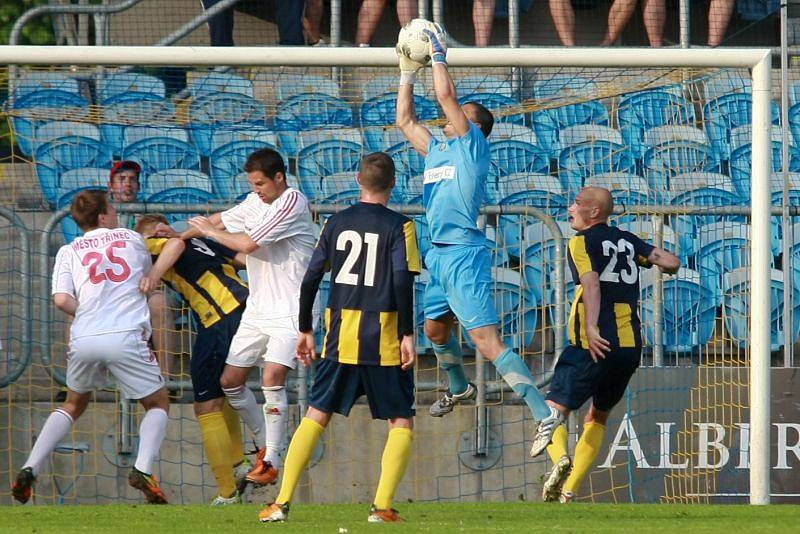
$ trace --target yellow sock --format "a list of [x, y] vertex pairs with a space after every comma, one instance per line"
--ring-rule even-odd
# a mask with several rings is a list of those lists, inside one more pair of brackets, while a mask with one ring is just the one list
[[382, 457], [381, 468], [381, 474], [375, 498], [374, 505], [379, 509], [390, 509], [397, 488], [403, 477], [411, 454], [412, 436], [412, 430], [408, 428], [392, 428], [389, 433]]
[[221, 412], [212, 412], [198, 416], [198, 420], [203, 436], [204, 449], [219, 489], [219, 495], [226, 497], [231, 496], [236, 490], [231, 459], [231, 442], [224, 416]]
[[295, 432], [291, 440], [284, 463], [284, 471], [280, 491], [274, 502], [284, 504], [290, 502], [299, 480], [301, 474], [307, 465], [311, 457], [324, 428], [318, 423], [308, 418], [304, 417]]
[[233, 466], [239, 465], [244, 459], [244, 450], [240, 418], [237, 412], [230, 405], [227, 400], [224, 401], [222, 413], [224, 417], [231, 443], [231, 458], [233, 462]]
[[563, 491], [576, 493], [585, 477], [591, 469], [597, 457], [602, 444], [605, 430], [605, 426], [598, 423], [586, 423], [581, 436], [576, 446], [572, 471], [563, 486]]
[[553, 464], [557, 463], [563, 456], [568, 456], [568, 433], [565, 425], [561, 424], [554, 432], [552, 438], [552, 443], [547, 448], [548, 454]]

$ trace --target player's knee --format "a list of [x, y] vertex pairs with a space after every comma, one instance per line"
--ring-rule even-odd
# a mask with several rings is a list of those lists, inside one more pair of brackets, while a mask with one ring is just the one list
[[426, 337], [431, 340], [432, 343], [440, 345], [444, 345], [449, 341], [450, 333], [447, 328], [440, 324], [432, 321], [426, 321], [424, 328]]
[[591, 406], [584, 419], [584, 423], [588, 424], [591, 423], [595, 423], [605, 425], [609, 416], [609, 412], [602, 411], [597, 409], [593, 406]]
[[140, 401], [144, 409], [147, 410], [158, 408], [167, 411], [169, 406], [169, 397], [166, 388], [163, 388], [144, 398]]

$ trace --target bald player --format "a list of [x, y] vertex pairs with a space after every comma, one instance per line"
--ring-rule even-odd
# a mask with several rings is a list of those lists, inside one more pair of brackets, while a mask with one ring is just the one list
[[546, 449], [555, 466], [543, 486], [543, 501], [570, 502], [596, 459], [604, 437], [605, 425], [611, 410], [623, 396], [629, 381], [639, 364], [642, 346], [640, 321], [637, 314], [639, 290], [639, 267], [649, 268], [656, 264], [664, 273], [675, 274], [680, 267], [680, 261], [675, 255], [646, 243], [633, 234], [608, 225], [608, 218], [613, 210], [613, 201], [609, 190], [595, 187], [583, 188], [568, 210], [570, 226], [577, 232], [568, 244], [568, 263], [577, 286], [568, 323], [570, 343], [561, 354], [545, 401], [566, 418], [572, 410], [579, 409], [587, 400], [591, 400], [581, 436], [576, 446], [574, 464], [570, 459], [567, 446], [568, 434], [563, 424], [554, 431], [552, 442]]

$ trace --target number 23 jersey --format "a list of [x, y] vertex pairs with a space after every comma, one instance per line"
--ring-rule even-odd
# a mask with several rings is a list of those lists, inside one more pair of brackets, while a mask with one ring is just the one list
[[598, 322], [601, 337], [609, 341], [611, 347], [641, 347], [641, 326], [638, 314], [639, 282], [639, 267], [651, 267], [647, 260], [654, 247], [633, 234], [605, 224], [598, 224], [579, 232], [570, 239], [568, 247], [568, 263], [576, 284], [576, 290], [569, 318], [569, 335], [570, 343], [580, 348], [588, 349], [585, 327], [585, 310], [583, 300], [583, 289], [580, 285], [580, 276], [597, 271], [600, 281], [600, 310]]
[[61, 247], [56, 257], [52, 285], [52, 294], [65, 293], [79, 301], [76, 316], [71, 328], [71, 338], [115, 332], [141, 330], [146, 340], [150, 335], [150, 319], [146, 296], [139, 289], [139, 282], [152, 266], [150, 254], [144, 241], [138, 233], [124, 228], [110, 229], [98, 228]]

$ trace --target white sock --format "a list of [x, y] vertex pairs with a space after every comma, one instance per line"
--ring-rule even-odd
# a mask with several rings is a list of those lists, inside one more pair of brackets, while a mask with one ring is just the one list
[[277, 467], [280, 455], [282, 454], [285, 444], [287, 416], [288, 416], [288, 401], [286, 391], [283, 386], [262, 386], [262, 390], [265, 400], [263, 407], [263, 414], [266, 431], [266, 438], [265, 442], [266, 450], [264, 461], [272, 463], [272, 465]]
[[262, 445], [265, 441], [265, 434], [264, 419], [254, 394], [244, 385], [235, 388], [223, 389], [230, 405], [236, 410], [243, 421], [253, 434], [257, 444]]
[[38, 474], [44, 462], [50, 454], [69, 432], [74, 422], [70, 414], [62, 409], [58, 408], [51, 413], [45, 422], [23, 467], [31, 467], [35, 477]]
[[138, 452], [135, 464], [136, 469], [146, 474], [152, 474], [153, 464], [159, 452], [159, 450], [164, 438], [168, 421], [168, 415], [166, 411], [160, 408], [152, 408], [146, 412], [140, 424], [139, 431], [139, 443]]

